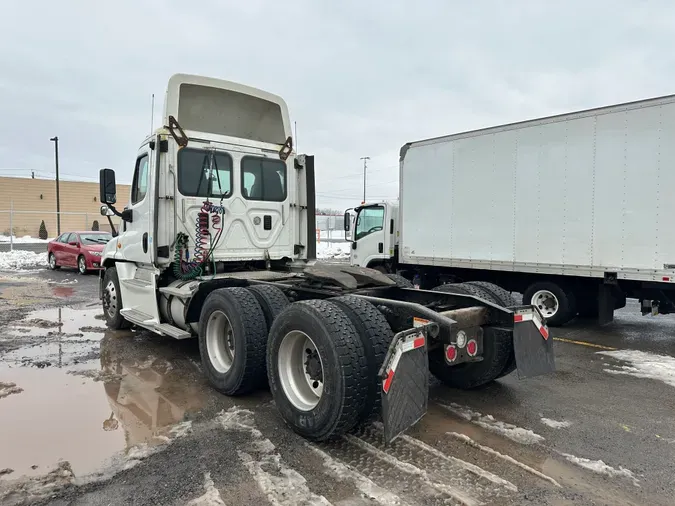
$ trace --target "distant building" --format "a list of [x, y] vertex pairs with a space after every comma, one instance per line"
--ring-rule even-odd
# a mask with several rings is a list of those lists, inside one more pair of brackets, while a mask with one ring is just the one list
[[[56, 237], [57, 233], [56, 206], [56, 184], [54, 179], [46, 179], [0, 176], [0, 234], [9, 235], [10, 223], [10, 207], [13, 206], [12, 227], [17, 238], [26, 235], [38, 237], [40, 224], [44, 220], [49, 238]], [[61, 231], [76, 230], [92, 230], [97, 222], [100, 230], [110, 230], [107, 218], [100, 215], [99, 186], [96, 182], [62, 181], [59, 182], [61, 219]], [[116, 207], [120, 210], [127, 204], [130, 192], [130, 185], [117, 184], [117, 202]], [[120, 219], [114, 218], [116, 226]]]

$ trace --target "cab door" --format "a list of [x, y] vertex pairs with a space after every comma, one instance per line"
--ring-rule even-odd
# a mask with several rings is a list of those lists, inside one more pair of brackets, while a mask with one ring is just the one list
[[123, 259], [140, 264], [152, 264], [154, 259], [153, 236], [154, 222], [152, 215], [154, 198], [153, 183], [154, 179], [153, 158], [149, 144], [145, 144], [139, 151], [136, 158], [128, 209], [132, 210], [132, 221], [126, 222], [124, 232], [118, 239]]

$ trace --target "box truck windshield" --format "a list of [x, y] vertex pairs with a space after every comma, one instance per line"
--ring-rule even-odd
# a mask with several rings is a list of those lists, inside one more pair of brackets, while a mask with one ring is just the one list
[[354, 240], [358, 240], [369, 234], [383, 229], [384, 215], [384, 206], [370, 206], [361, 209], [358, 214], [356, 222], [355, 236]]

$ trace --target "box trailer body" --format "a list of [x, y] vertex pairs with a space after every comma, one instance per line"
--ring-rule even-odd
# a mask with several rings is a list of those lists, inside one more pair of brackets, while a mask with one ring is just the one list
[[[401, 148], [398, 223], [387, 227], [400, 235], [395, 240], [397, 270], [419, 267], [459, 270], [482, 279], [497, 280], [514, 290], [523, 292], [536, 281], [563, 279], [570, 298], [598, 301], [598, 284], [583, 284], [584, 278], [615, 286], [610, 294], [659, 299], [662, 312], [672, 310], [668, 296], [657, 298], [653, 292], [670, 289], [675, 279], [675, 237], [669, 228], [675, 214], [675, 201], [669, 195], [675, 184], [675, 95], [477, 130], [406, 144]], [[614, 299], [612, 310], [623, 303]], [[364, 248], [355, 249], [363, 259]]]

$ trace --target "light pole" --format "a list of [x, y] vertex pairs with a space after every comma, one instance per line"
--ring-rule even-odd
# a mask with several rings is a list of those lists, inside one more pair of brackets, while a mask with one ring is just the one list
[[57, 214], [57, 236], [61, 235], [60, 234], [60, 204], [59, 181], [59, 163], [58, 140], [58, 136], [50, 138], [50, 141], [54, 142], [55, 150], [55, 160], [56, 182], [56, 192]]
[[371, 158], [367, 156], [364, 157], [361, 157], [361, 161], [362, 159], [364, 163], [363, 170], [363, 200], [362, 204], [365, 204], [366, 200], [366, 179], [367, 161]]

